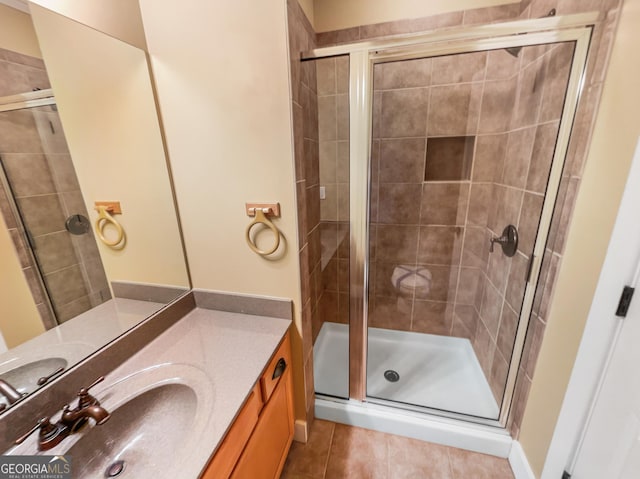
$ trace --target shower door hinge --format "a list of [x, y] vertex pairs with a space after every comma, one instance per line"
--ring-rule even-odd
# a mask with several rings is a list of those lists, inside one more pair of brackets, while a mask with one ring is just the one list
[[635, 288], [628, 286], [624, 286], [618, 305], [615, 315], [619, 317], [624, 318], [627, 316], [629, 308], [631, 303]]
[[563, 471], [563, 473], [561, 479], [569, 479], [571, 478], [571, 474], [566, 471]]
[[531, 275], [533, 268], [534, 261], [535, 259], [535, 255], [531, 253], [531, 257], [529, 261], [525, 278], [525, 282], [527, 283], [530, 281]]

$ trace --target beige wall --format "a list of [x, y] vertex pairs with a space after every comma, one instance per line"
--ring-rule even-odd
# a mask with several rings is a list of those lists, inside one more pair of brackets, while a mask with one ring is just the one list
[[146, 49], [146, 41], [138, 2], [130, 0], [31, 0], [31, 4], [37, 4], [75, 20], [142, 49]]
[[[314, 26], [317, 32], [324, 32], [357, 26], [411, 18], [418, 18], [438, 14], [475, 8], [487, 7], [512, 3], [519, 3], [519, 0], [433, 0], [427, 1], [419, 0], [314, 0], [313, 17]], [[306, 13], [304, 1], [300, 1]]]
[[13, 8], [0, 4], [0, 48], [39, 58], [42, 58], [37, 38], [29, 15]]
[[640, 42], [640, 0], [626, 0], [606, 79], [601, 103], [581, 187], [577, 199], [574, 216], [567, 242], [566, 253], [560, 269], [547, 327], [521, 429], [520, 440], [535, 473], [541, 473], [582, 334], [605, 255], [640, 129], [640, 90], [636, 87], [640, 82], [640, 62], [630, 61]]
[[[291, 298], [296, 302], [296, 319], [299, 327], [300, 290], [292, 143], [285, 0], [262, 2], [245, 0], [162, 2], [142, 0], [141, 7], [163, 117], [190, 267], [194, 287], [225, 291]], [[285, 256], [274, 260], [265, 259], [252, 252], [244, 241], [245, 230], [251, 219], [244, 213], [245, 201], [280, 201], [283, 216], [274, 221], [286, 240]], [[294, 355], [300, 355], [299, 336], [294, 343]], [[297, 396], [303, 398], [300, 381], [296, 381]], [[298, 418], [304, 416], [304, 406], [297, 405]]]
[[3, 219], [0, 214], [0, 304], [2, 304], [2, 314], [0, 314], [0, 330], [8, 348], [12, 348], [44, 332], [44, 328], [17, 257], [16, 252]]
[[115, 216], [127, 232], [127, 245], [122, 251], [113, 250], [98, 242], [105, 270], [109, 279], [189, 286], [155, 106], [144, 52], [120, 41], [33, 4], [31, 8], [36, 30], [41, 41], [46, 65], [56, 98], [69, 147], [92, 221], [97, 217], [92, 204], [96, 201], [120, 201], [124, 214]]

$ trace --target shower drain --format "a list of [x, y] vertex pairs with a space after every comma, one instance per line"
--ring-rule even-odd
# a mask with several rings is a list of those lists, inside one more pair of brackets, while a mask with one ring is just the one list
[[397, 382], [400, 378], [400, 376], [396, 371], [392, 370], [388, 370], [384, 372], [384, 378], [390, 382]]
[[115, 462], [108, 466], [105, 472], [105, 477], [107, 478], [111, 478], [119, 476], [124, 470], [125, 468], [125, 462], [121, 460]]

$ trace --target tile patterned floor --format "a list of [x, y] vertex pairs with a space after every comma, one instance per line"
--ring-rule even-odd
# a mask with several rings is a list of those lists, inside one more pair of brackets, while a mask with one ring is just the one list
[[321, 420], [315, 420], [311, 430], [307, 444], [293, 442], [281, 479], [338, 479], [343, 478], [366, 479], [514, 479], [508, 460], [393, 435], [344, 425]]

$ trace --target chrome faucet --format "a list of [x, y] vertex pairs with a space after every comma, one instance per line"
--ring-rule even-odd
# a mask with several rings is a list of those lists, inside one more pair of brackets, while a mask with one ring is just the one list
[[39, 430], [38, 446], [40, 451], [49, 450], [57, 445], [68, 436], [76, 432], [85, 425], [90, 418], [94, 420], [97, 426], [103, 424], [110, 418], [110, 413], [100, 405], [99, 401], [87, 392], [93, 387], [104, 380], [103, 376], [97, 379], [89, 386], [85, 388], [81, 388], [77, 394], [78, 398], [78, 403], [76, 407], [72, 409], [69, 404], [64, 405], [61, 418], [54, 424], [51, 423], [49, 417], [42, 417], [33, 428], [21, 437], [16, 440], [14, 444], [20, 444], [26, 440], [28, 436], [37, 430]]
[[7, 382], [4, 380], [0, 379], [0, 393], [6, 398], [9, 405], [13, 404], [23, 397], [23, 395]]

